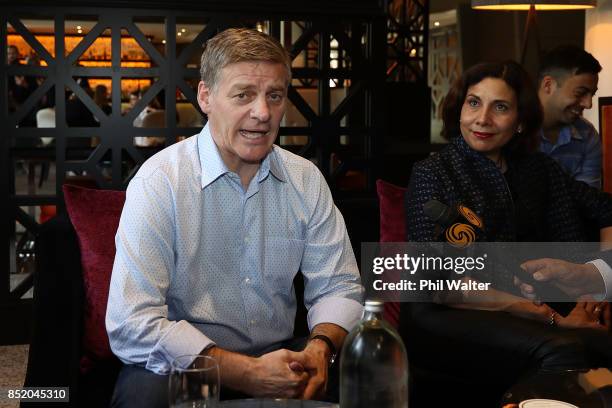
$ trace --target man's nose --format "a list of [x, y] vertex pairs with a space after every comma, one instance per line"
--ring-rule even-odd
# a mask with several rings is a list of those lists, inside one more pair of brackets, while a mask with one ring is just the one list
[[254, 102], [253, 106], [251, 110], [251, 117], [256, 119], [262, 122], [267, 122], [270, 118], [270, 111], [269, 107], [268, 102], [265, 97], [258, 97]]
[[583, 97], [581, 101], [581, 106], [585, 109], [590, 109], [592, 106], [592, 102], [593, 96], [592, 94], [588, 94]]

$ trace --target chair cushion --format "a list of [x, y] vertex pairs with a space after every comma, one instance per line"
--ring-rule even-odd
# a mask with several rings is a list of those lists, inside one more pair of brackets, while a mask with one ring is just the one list
[[66, 206], [69, 216], [77, 234], [81, 255], [81, 259], [85, 297], [84, 311], [83, 356], [81, 360], [81, 372], [87, 372], [97, 362], [113, 358], [105, 326], [105, 318], [111, 274], [115, 253], [115, 246], [114, 239], [118, 226], [121, 213], [125, 200], [125, 191], [97, 190], [64, 184], [63, 189]]
[[376, 184], [379, 201], [380, 213], [380, 242], [404, 242], [406, 237], [404, 199], [407, 189], [402, 187], [397, 186], [379, 179]]
[[[404, 242], [406, 235], [405, 219], [404, 198], [407, 189], [402, 187], [397, 186], [379, 179], [376, 184], [379, 201], [380, 215], [380, 242]], [[395, 302], [386, 302], [384, 308], [384, 318], [395, 327], [398, 327], [400, 310], [399, 303]]]

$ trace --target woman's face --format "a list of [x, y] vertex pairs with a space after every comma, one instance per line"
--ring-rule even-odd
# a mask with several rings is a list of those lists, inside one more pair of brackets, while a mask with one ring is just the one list
[[460, 121], [460, 128], [463, 138], [471, 148], [484, 154], [494, 161], [498, 161], [502, 147], [509, 142], [518, 129], [518, 117], [517, 100], [515, 92], [504, 80], [496, 78], [486, 78], [469, 88], [461, 110]]

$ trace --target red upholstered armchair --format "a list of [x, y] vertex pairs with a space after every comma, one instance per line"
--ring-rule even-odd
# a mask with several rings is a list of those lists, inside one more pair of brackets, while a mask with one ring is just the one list
[[[34, 321], [25, 386], [34, 387], [64, 386], [69, 387], [70, 401], [66, 406], [85, 407], [108, 407], [116, 378], [121, 365], [110, 349], [104, 323], [110, 278], [115, 251], [114, 239], [125, 198], [125, 192], [105, 190], [95, 190], [72, 186], [64, 186], [64, 196], [68, 213], [60, 215], [43, 224], [36, 242], [37, 268], [34, 285]], [[22, 403], [23, 407], [42, 405], [31, 403]]]
[[[377, 193], [379, 198], [380, 218], [380, 242], [404, 242], [406, 237], [405, 230], [406, 220], [405, 222], [404, 197], [407, 189], [402, 187], [397, 186], [379, 179], [376, 182]], [[384, 316], [387, 321], [397, 328], [399, 323], [399, 316], [400, 308], [398, 303], [385, 303]]]

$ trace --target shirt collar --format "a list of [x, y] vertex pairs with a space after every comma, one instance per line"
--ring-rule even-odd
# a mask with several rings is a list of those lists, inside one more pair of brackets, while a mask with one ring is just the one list
[[[273, 145], [271, 151], [263, 162], [261, 168], [263, 169], [265, 165], [273, 175], [277, 179], [282, 182], [286, 182], [286, 176], [281, 162], [281, 158], [279, 154], [277, 149], [280, 149], [275, 145]], [[258, 181], [262, 181], [265, 177], [261, 177]], [[264, 173], [262, 170], [262, 176]]]
[[[571, 139], [579, 140], [583, 140], [583, 136], [578, 130], [574, 124], [563, 126], [559, 132], [559, 136], [555, 145], [558, 146], [564, 145], [570, 142]], [[550, 143], [550, 141], [545, 137], [543, 129], [540, 129], [540, 135], [542, 140]]]
[[201, 187], [204, 188], [229, 171], [229, 170], [223, 161], [216, 145], [210, 133], [209, 125], [207, 123], [197, 137], [198, 151], [201, 169]]
[[[210, 129], [207, 123], [197, 136], [198, 153], [200, 161], [201, 171], [201, 187], [205, 188], [223, 175], [230, 171], [225, 164], [215, 143], [210, 133]], [[271, 151], [264, 159], [256, 175], [258, 182], [263, 181], [268, 175], [268, 173], [272, 173], [274, 177], [281, 181], [286, 181], [286, 179], [276, 151], [276, 146], [273, 146]]]
[[571, 137], [571, 138], [579, 140], [583, 140], [584, 139], [583, 135], [579, 132], [578, 128], [573, 124], [572, 124], [568, 126]]

